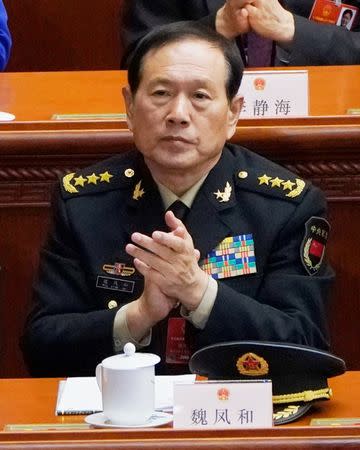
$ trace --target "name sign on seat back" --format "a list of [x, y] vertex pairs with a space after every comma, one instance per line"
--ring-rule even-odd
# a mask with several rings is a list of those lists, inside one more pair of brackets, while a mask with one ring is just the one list
[[240, 115], [240, 119], [257, 118], [272, 118], [299, 117], [309, 116], [308, 105], [308, 70], [273, 70], [271, 71], [245, 71], [243, 77], [239, 91], [239, 94], [244, 97], [244, 104]]
[[198, 382], [191, 384], [183, 383], [174, 385], [174, 428], [220, 429], [263, 428], [268, 428], [273, 426], [272, 412], [272, 384], [270, 380], [260, 380], [256, 381], [228, 381], [224, 382], [216, 381]]

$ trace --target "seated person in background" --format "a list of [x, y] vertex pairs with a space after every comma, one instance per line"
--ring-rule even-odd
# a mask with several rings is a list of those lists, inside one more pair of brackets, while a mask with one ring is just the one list
[[123, 66], [139, 39], [156, 26], [167, 23], [183, 20], [198, 20], [209, 25], [228, 38], [235, 38], [245, 62], [248, 58], [254, 58], [250, 51], [256, 52], [256, 48], [250, 48], [247, 56], [242, 37], [251, 30], [261, 37], [275, 41], [277, 45], [275, 65], [317, 65], [360, 64], [360, 34], [353, 32], [349, 32], [341, 27], [316, 23], [305, 18], [309, 16], [314, 0], [283, 0], [281, 5], [278, 0], [228, 0], [224, 2], [220, 0], [209, 0], [205, 2], [201, 0], [186, 1], [182, 0], [151, 0], [127, 0], [123, 28], [123, 35], [125, 46], [127, 50], [123, 60]]
[[8, 61], [10, 55], [11, 45], [12, 44], [10, 34], [7, 23], [7, 14], [2, 0], [0, 0], [0, 70], [4, 70]]
[[128, 72], [129, 86], [123, 89], [127, 110], [128, 124], [133, 133], [135, 145], [134, 150], [64, 176], [55, 203], [54, 228], [42, 253], [39, 277], [34, 290], [35, 306], [29, 317], [22, 343], [25, 358], [34, 376], [93, 375], [96, 366], [103, 358], [121, 351], [126, 342], [133, 342], [139, 350], [161, 355], [158, 374], [188, 372], [187, 362], [193, 351], [207, 345], [232, 340], [260, 340], [297, 343], [327, 349], [326, 302], [334, 274], [323, 257], [330, 224], [325, 219], [326, 205], [322, 192], [286, 169], [244, 148], [226, 143], [234, 134], [243, 99], [237, 96], [243, 68], [240, 56], [234, 44], [209, 28], [193, 22], [181, 22], [156, 28], [143, 39], [131, 59]]
[[343, 27], [350, 29], [352, 19], [353, 15], [353, 11], [350, 9], [345, 9], [342, 14], [340, 24]]

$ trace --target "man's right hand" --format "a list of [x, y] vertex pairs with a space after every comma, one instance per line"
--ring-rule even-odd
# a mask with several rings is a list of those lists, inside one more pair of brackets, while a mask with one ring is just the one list
[[170, 311], [177, 305], [177, 299], [168, 297], [162, 293], [156, 284], [148, 280], [146, 276], [144, 278], [144, 290], [142, 294], [139, 298], [128, 305], [126, 312], [126, 320], [129, 331], [133, 339], [139, 342], [148, 334], [154, 325], [169, 315]]
[[294, 37], [295, 29], [294, 18], [292, 14], [281, 6], [278, 0], [227, 0], [222, 8], [219, 9], [216, 16], [216, 30], [228, 39], [232, 39], [239, 35], [252, 31], [265, 38], [271, 39], [275, 41], [279, 44], [290, 44]]
[[294, 17], [291, 13], [282, 7], [278, 0], [251, 0], [242, 8], [247, 12], [243, 12], [243, 15], [247, 15], [250, 28], [262, 37], [271, 39], [279, 43], [289, 43], [293, 40], [295, 29]]
[[222, 8], [217, 11], [216, 20], [216, 31], [224, 36], [229, 39], [233, 39], [239, 35], [246, 33], [250, 31], [250, 27], [247, 12], [244, 13], [244, 6], [253, 0], [227, 0]]

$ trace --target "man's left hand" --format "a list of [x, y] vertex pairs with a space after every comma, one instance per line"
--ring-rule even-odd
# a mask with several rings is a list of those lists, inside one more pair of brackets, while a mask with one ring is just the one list
[[251, 2], [246, 3], [243, 8], [243, 15], [247, 15], [250, 26], [253, 31], [262, 36], [276, 41], [280, 44], [284, 44], [289, 43], [293, 40], [295, 31], [295, 24], [293, 15], [288, 11], [282, 7], [278, 0], [251, 0]]
[[134, 261], [135, 266], [144, 277], [150, 277], [152, 282], [157, 284], [164, 295], [177, 298], [180, 303], [189, 311], [195, 310], [198, 306], [204, 294], [208, 284], [208, 276], [198, 265], [199, 256], [199, 251], [194, 248], [193, 242], [191, 237], [183, 223], [169, 210], [165, 215], [166, 222], [171, 232], [154, 231], [151, 237], [140, 233], [133, 233], [132, 238], [133, 244], [128, 244], [126, 248], [127, 252], [135, 258]]

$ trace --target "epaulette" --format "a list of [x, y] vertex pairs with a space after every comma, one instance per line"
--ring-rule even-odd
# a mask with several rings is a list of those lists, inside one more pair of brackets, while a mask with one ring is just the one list
[[107, 167], [106, 164], [98, 164], [78, 171], [69, 173], [63, 176], [61, 180], [61, 189], [62, 197], [65, 199], [73, 198], [77, 196], [90, 195], [118, 189], [123, 189], [128, 187], [134, 183], [134, 178], [136, 174], [135, 168], [128, 164], [124, 165], [109, 164]]
[[246, 169], [238, 167], [235, 174], [236, 184], [242, 189], [281, 199], [300, 203], [310, 184], [294, 174], [274, 164], [273, 167], [267, 168], [267, 170], [261, 169], [248, 168]]

